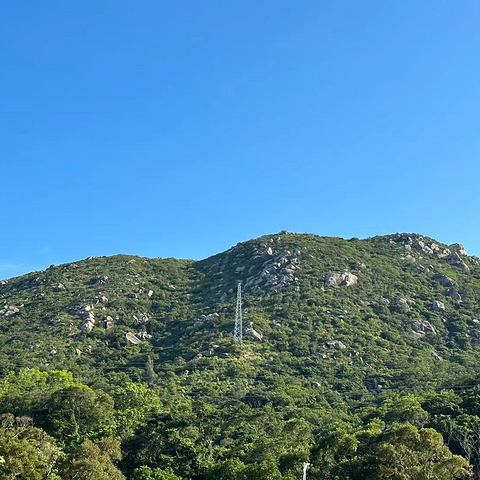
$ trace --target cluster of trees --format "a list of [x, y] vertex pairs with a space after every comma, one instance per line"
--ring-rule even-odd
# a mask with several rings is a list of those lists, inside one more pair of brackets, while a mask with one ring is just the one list
[[292, 480], [300, 478], [303, 462], [310, 461], [309, 480], [351, 479], [446, 480], [480, 477], [480, 387], [471, 387], [430, 393], [422, 396], [392, 394], [367, 405], [360, 405], [353, 411], [306, 407], [274, 407], [271, 403], [250, 405], [245, 398], [236, 401], [199, 395], [195, 398], [181, 393], [172, 381], [165, 378], [155, 384], [132, 382], [122, 375], [109, 378], [101, 388], [92, 388], [75, 380], [70, 372], [62, 371], [44, 372], [32, 369], [9, 375], [0, 383], [0, 479], [61, 480], [181, 480]]

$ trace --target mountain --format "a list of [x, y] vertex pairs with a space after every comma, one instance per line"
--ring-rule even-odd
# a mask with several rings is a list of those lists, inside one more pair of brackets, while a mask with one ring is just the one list
[[[187, 458], [164, 447], [154, 459], [144, 450], [147, 416], [127, 433], [115, 433], [126, 453], [121, 469], [139, 479], [171, 469], [172, 478], [264, 478], [252, 465], [273, 463], [283, 478], [297, 478], [301, 459], [312, 461], [311, 478], [359, 478], [366, 473], [351, 473], [353, 458], [326, 458], [321, 446], [326, 440], [326, 424], [349, 426], [352, 442], [361, 442], [358, 432], [377, 417], [388, 425], [407, 424], [426, 431], [429, 424], [447, 438], [447, 429], [440, 426], [439, 412], [426, 409], [426, 398], [443, 397], [445, 392], [470, 393], [475, 390], [480, 370], [480, 259], [468, 255], [461, 244], [446, 245], [418, 234], [397, 234], [360, 240], [281, 232], [237, 244], [227, 251], [201, 261], [126, 256], [93, 257], [0, 282], [0, 376], [4, 377], [3, 412], [38, 417], [41, 426], [55, 438], [45, 407], [13, 406], [8, 391], [21, 382], [29, 368], [53, 376], [57, 370], [72, 372], [77, 382], [112, 398], [118, 411], [127, 384], [149, 385], [165, 405], [186, 401], [188, 410], [215, 408], [204, 422], [213, 430], [194, 435], [197, 443], [207, 436], [211, 445]], [[242, 282], [244, 334], [244, 346], [233, 343], [236, 285]], [[291, 428], [290, 437], [272, 458], [259, 453], [258, 436], [274, 441], [282, 429]], [[261, 420], [257, 434], [243, 432], [248, 417]], [[475, 415], [477, 410], [461, 410], [462, 398], [457, 395], [451, 412]], [[453, 453], [465, 454], [461, 442], [451, 440]], [[242, 463], [236, 474], [226, 475], [236, 459]], [[414, 402], [408, 407], [392, 406], [393, 399]], [[299, 434], [308, 445], [295, 454]], [[68, 436], [60, 438], [68, 450], [75, 442]], [[393, 411], [399, 418], [394, 423], [385, 420]], [[142, 477], [141, 466], [154, 470]], [[194, 423], [207, 413], [196, 412]], [[288, 466], [288, 451], [296, 458]], [[103, 437], [96, 425], [94, 437]], [[93, 435], [77, 436], [77, 442]], [[218, 465], [229, 465], [220, 473]], [[62, 383], [52, 390], [67, 388]], [[267, 430], [270, 422], [278, 427]], [[177, 425], [177, 432], [188, 427]]]

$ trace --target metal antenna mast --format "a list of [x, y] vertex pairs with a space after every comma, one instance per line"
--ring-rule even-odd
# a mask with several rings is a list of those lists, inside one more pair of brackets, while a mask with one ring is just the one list
[[236, 313], [235, 317], [234, 338], [234, 342], [243, 345], [243, 327], [242, 312], [242, 308], [241, 289], [242, 289], [240, 280], [237, 283], [237, 292]]

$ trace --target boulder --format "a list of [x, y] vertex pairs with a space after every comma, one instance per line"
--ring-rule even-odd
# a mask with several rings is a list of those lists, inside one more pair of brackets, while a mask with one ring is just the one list
[[452, 288], [448, 290], [447, 295], [457, 302], [461, 302], [462, 301], [462, 297], [461, 295], [456, 289]]
[[433, 280], [439, 283], [444, 286], [452, 287], [455, 286], [455, 281], [446, 275], [442, 274], [437, 274], [433, 276], [432, 280]]
[[79, 329], [83, 331], [86, 331], [87, 333], [92, 331], [95, 325], [91, 320], [88, 320], [81, 325], [80, 325]]
[[436, 332], [434, 328], [429, 321], [425, 320], [421, 321], [416, 321], [412, 323], [412, 330], [420, 334], [425, 334], [428, 332], [432, 332], [430, 333], [436, 334]]
[[341, 341], [337, 340], [328, 341], [326, 345], [330, 348], [341, 349], [345, 349], [347, 348], [345, 344]]
[[459, 243], [455, 243], [455, 244], [450, 245], [450, 249], [460, 255], [466, 256], [467, 254], [467, 253], [463, 245]]
[[130, 333], [126, 333], [125, 336], [126, 340], [132, 345], [137, 345], [143, 342], [134, 334], [129, 332]]
[[432, 307], [431, 305], [432, 310], [439, 312], [440, 311], [444, 311], [446, 310], [445, 305], [443, 302], [436, 300], [432, 303]]
[[263, 334], [260, 334], [262, 333], [256, 331], [253, 327], [253, 322], [250, 322], [249, 326], [244, 329], [244, 333], [248, 336], [250, 336], [253, 340], [261, 342], [263, 339]]
[[5, 305], [1, 310], [0, 308], [0, 316], [9, 317], [10, 317], [17, 314], [20, 311], [18, 307]]
[[449, 257], [448, 258], [448, 262], [452, 265], [458, 268], [460, 268], [468, 272], [470, 269], [469, 267], [463, 260], [457, 252], [455, 252]]
[[395, 305], [398, 309], [404, 312], [409, 312], [410, 310], [410, 306], [408, 300], [405, 298], [401, 297], [396, 300]]
[[347, 271], [341, 272], [329, 272], [325, 277], [325, 283], [330, 286], [339, 287], [346, 287], [351, 286], [356, 284], [358, 280], [357, 276]]
[[56, 292], [60, 292], [65, 290], [65, 286], [61, 283], [51, 284], [50, 287], [51, 291]]

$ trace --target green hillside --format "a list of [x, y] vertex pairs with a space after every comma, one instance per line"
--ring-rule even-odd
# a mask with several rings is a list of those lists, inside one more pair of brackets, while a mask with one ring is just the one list
[[[448, 246], [416, 234], [398, 234], [359, 240], [283, 232], [240, 243], [227, 251], [204, 260], [151, 259], [131, 256], [95, 257], [0, 282], [0, 377], [0, 404], [5, 440], [0, 440], [0, 478], [45, 478], [220, 479], [301, 479], [303, 461], [312, 463], [307, 473], [311, 479], [378, 478], [407, 479], [480, 478], [480, 389], [477, 385], [480, 372], [480, 262], [476, 257], [468, 256], [460, 244]], [[236, 286], [240, 280], [243, 289], [244, 345], [233, 344]], [[28, 447], [40, 458], [35, 466], [23, 464], [12, 454]], [[398, 460], [393, 452], [404, 452]]]

